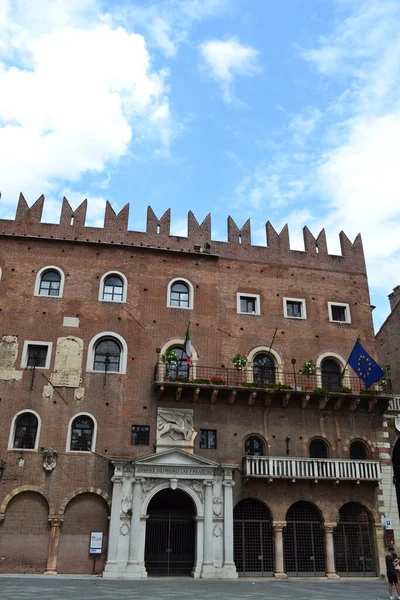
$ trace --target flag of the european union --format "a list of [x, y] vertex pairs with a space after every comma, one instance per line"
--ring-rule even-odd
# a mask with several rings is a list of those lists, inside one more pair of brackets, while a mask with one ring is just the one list
[[364, 382], [366, 389], [367, 389], [374, 383], [383, 377], [384, 373], [382, 369], [379, 365], [365, 350], [362, 346], [359, 341], [357, 341], [350, 355], [348, 362], [360, 379]]

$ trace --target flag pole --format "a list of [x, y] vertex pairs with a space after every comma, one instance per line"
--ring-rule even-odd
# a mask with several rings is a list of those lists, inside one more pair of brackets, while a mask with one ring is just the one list
[[341, 380], [343, 379], [345, 372], [347, 366], [348, 366], [350, 358], [351, 358], [352, 354], [357, 343], [360, 342], [360, 335], [358, 335], [358, 336], [355, 343], [354, 344], [351, 352], [343, 368], [341, 375]]

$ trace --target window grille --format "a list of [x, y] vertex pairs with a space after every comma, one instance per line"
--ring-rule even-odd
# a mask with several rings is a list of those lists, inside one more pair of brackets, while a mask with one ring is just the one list
[[352, 502], [345, 505], [340, 509], [338, 523], [334, 531], [334, 547], [336, 571], [341, 576], [367, 576], [376, 575], [376, 567], [377, 563], [372, 523], [366, 510], [362, 505]]
[[217, 430], [200, 429], [200, 448], [205, 449], [216, 449], [217, 445]]
[[291, 506], [286, 517], [287, 524], [284, 530], [284, 553], [285, 571], [292, 576], [322, 576], [326, 573], [325, 553], [324, 534], [320, 515], [316, 507], [307, 502], [300, 501]]
[[234, 509], [234, 560], [238, 574], [241, 576], [272, 576], [274, 569], [274, 540], [272, 525], [272, 521], [269, 509], [261, 502], [257, 500], [249, 498], [239, 502]]
[[79, 416], [73, 421], [71, 429], [71, 438], [70, 451], [90, 451], [92, 446], [92, 442], [94, 430], [94, 425], [93, 421], [90, 417], [86, 416]]
[[149, 445], [150, 441], [150, 426], [134, 425], [132, 426], [132, 430], [131, 445]]
[[26, 449], [34, 449], [35, 447], [36, 438], [38, 426], [38, 419], [33, 413], [24, 413], [17, 418], [16, 422], [14, 438], [13, 444], [13, 448]]

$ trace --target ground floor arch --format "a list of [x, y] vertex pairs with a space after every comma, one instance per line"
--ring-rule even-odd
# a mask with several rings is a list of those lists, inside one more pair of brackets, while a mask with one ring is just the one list
[[1, 572], [32, 573], [43, 573], [46, 568], [50, 536], [50, 526], [48, 520], [49, 508], [47, 500], [39, 493], [32, 491], [24, 491], [11, 498], [7, 505], [4, 521], [0, 527], [0, 556], [5, 558], [0, 563]]
[[196, 513], [194, 504], [190, 496], [180, 489], [165, 489], [160, 491], [150, 500], [147, 510], [148, 518], [146, 524], [145, 559], [145, 566], [148, 575], [179, 576], [191, 574], [194, 567], [196, 543]]
[[284, 544], [284, 561], [286, 573], [290, 576], [324, 576], [326, 572], [325, 545], [323, 525], [321, 515], [316, 506], [309, 502], [299, 501], [292, 505], [289, 509], [286, 516], [286, 525], [283, 538]]
[[375, 540], [372, 520], [366, 508], [360, 504], [355, 502], [350, 502], [340, 508], [338, 522], [334, 532], [334, 546], [336, 571], [341, 576], [371, 576], [376, 574], [377, 566], [375, 547]]
[[95, 573], [101, 573], [104, 567], [107, 548], [107, 541], [109, 508], [105, 499], [97, 494], [88, 492], [75, 496], [67, 503], [61, 529], [57, 563], [57, 573], [68, 573], [91, 574], [94, 569], [94, 557], [89, 554], [89, 544], [91, 532], [103, 532], [103, 548], [102, 553], [96, 557]]
[[272, 520], [270, 511], [264, 503], [255, 499], [248, 498], [240, 501], [234, 508], [233, 516], [234, 520], [233, 524], [234, 530], [234, 559], [237, 571], [239, 576], [254, 576], [259, 577], [268, 576], [272, 576], [274, 571], [274, 538], [272, 524]]

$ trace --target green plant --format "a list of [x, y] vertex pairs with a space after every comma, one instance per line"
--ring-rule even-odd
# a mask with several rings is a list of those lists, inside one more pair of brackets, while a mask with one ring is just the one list
[[381, 365], [381, 368], [383, 372], [381, 379], [382, 382], [385, 383], [390, 379], [389, 371], [389, 367], [385, 365]]
[[237, 353], [231, 360], [235, 367], [236, 368], [240, 370], [246, 367], [248, 363], [248, 360], [246, 356], [239, 353]]
[[352, 389], [346, 386], [341, 386], [336, 390], [334, 391], [341, 393], [352, 393]]
[[321, 394], [325, 394], [329, 393], [329, 390], [325, 388], [321, 387], [317, 387], [312, 391], [315, 393]]
[[178, 358], [175, 351], [172, 349], [168, 349], [165, 353], [160, 356], [160, 360], [164, 363], [171, 364], [176, 363], [178, 362]]
[[377, 391], [372, 389], [362, 389], [364, 390], [360, 390], [360, 394], [371, 395], [377, 395]]
[[293, 389], [292, 386], [280, 383], [274, 385], [274, 389], [275, 391], [286, 390], [291, 390]]
[[195, 378], [194, 381], [194, 383], [206, 384], [210, 384], [210, 379], [206, 378]]
[[190, 381], [188, 376], [177, 375], [175, 378], [175, 381], [188, 383]]
[[224, 379], [217, 377], [211, 377], [210, 380], [211, 383], [215, 385], [226, 385], [226, 381]]
[[315, 362], [311, 359], [309, 360], [304, 362], [303, 366], [302, 371], [301, 371], [303, 375], [315, 375], [317, 371], [317, 368]]
[[264, 385], [260, 383], [250, 382], [245, 382], [241, 384], [243, 386], [241, 387], [256, 388], [263, 388], [264, 386]]

